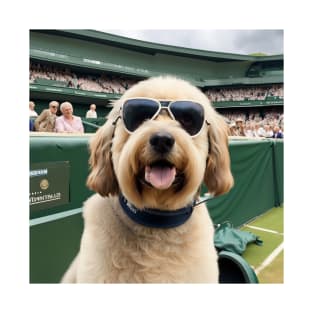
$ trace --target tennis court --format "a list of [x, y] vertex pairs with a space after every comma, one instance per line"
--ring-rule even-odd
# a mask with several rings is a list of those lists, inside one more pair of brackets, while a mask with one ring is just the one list
[[242, 255], [245, 259], [254, 269], [258, 277], [260, 283], [283, 283], [284, 281], [283, 269], [284, 259], [284, 245], [283, 222], [284, 218], [283, 207], [275, 207], [251, 222], [243, 226], [241, 230], [249, 231], [260, 237], [263, 242], [262, 247], [254, 244], [249, 244], [243, 255]]

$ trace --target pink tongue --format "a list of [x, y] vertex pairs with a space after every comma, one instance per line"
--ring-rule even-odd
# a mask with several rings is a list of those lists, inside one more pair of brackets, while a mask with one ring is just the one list
[[145, 180], [158, 189], [165, 189], [169, 188], [172, 184], [174, 180], [176, 175], [176, 171], [175, 167], [169, 168], [171, 167], [163, 167], [153, 166], [155, 167], [146, 166], [145, 169]]

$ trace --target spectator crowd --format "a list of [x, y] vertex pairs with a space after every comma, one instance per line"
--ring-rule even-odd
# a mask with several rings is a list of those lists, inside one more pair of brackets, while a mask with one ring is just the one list
[[106, 74], [100, 74], [102, 75], [94, 74], [90, 75], [72, 71], [71, 69], [57, 66], [38, 63], [30, 62], [30, 75], [29, 79], [30, 83], [35, 83], [38, 79], [56, 81], [54, 82], [63, 83], [65, 87], [73, 88], [82, 90], [109, 93], [123, 94], [130, 87], [137, 82], [137, 80], [123, 77]]
[[[29, 105], [30, 114], [29, 112], [29, 130], [32, 131], [47, 132], [70, 133], [84, 133], [84, 129], [81, 117], [73, 115], [73, 107], [71, 103], [67, 101], [64, 102], [59, 105], [59, 102], [55, 101], [51, 101], [49, 104], [49, 108], [43, 110], [39, 116], [34, 109], [36, 104], [30, 100]], [[61, 116], [57, 116], [57, 112], [59, 107], [60, 106]], [[35, 116], [34, 112], [37, 114]]]
[[[97, 92], [122, 94], [133, 85], [138, 82], [138, 80], [109, 74], [94, 74], [90, 75], [83, 73], [75, 72], [68, 68], [32, 62], [30, 64], [30, 83], [34, 83], [38, 79], [49, 80], [63, 83], [65, 87]], [[264, 100], [269, 97], [273, 97], [277, 99], [283, 99], [283, 84], [274, 84], [276, 85], [255, 87], [235, 88], [226, 87], [218, 88], [211, 88], [204, 92], [212, 102], [230, 101], [259, 100]]]
[[269, 97], [274, 97], [278, 99], [283, 99], [283, 87], [282, 83], [277, 85], [266, 86], [258, 87], [232, 88], [225, 87], [221, 88], [214, 88], [210, 89], [205, 92], [209, 99], [214, 102], [229, 101], [260, 100], [265, 100]]
[[257, 138], [261, 137], [266, 138], [284, 138], [284, 116], [283, 112], [274, 109], [269, 109], [264, 111], [262, 115], [258, 112], [248, 113], [243, 113], [242, 111], [226, 112], [221, 113], [229, 127], [229, 135], [234, 136], [243, 136], [253, 138]]
[[[220, 112], [229, 128], [229, 136], [243, 136], [253, 138], [263, 137], [268, 138], [283, 138], [284, 128], [284, 116], [282, 112], [275, 111], [275, 109], [273, 109], [263, 112], [263, 118], [258, 111], [246, 113], [242, 111], [230, 111]], [[30, 131], [57, 132], [78, 132], [83, 133], [84, 129], [81, 120], [81, 118], [73, 115], [73, 107], [71, 103], [67, 101], [62, 103], [61, 105], [56, 101], [50, 101], [48, 109], [44, 109], [39, 116], [35, 110], [35, 102], [29, 101]], [[86, 118], [97, 118], [96, 105], [92, 103], [86, 113]], [[57, 112], [60, 105], [61, 114], [58, 118]]]
[[[40, 83], [40, 80], [47, 80], [62, 84], [66, 87], [79, 89], [89, 91], [108, 93], [122, 94], [139, 80], [106, 74], [92, 74], [81, 73], [64, 67], [38, 63], [32, 61], [30, 64], [30, 83]], [[267, 137], [282, 138], [284, 130], [284, 119], [282, 111], [269, 110], [261, 113], [257, 109], [247, 113], [243, 109], [235, 111], [233, 110], [220, 112], [229, 126], [229, 135], [234, 136], [257, 137]], [[269, 86], [265, 86], [238, 88], [231, 88], [227, 87], [217, 88], [211, 88], [204, 92], [212, 102], [228, 101], [264, 100], [269, 97], [273, 97], [277, 99], [283, 99], [283, 84], [277, 84]], [[39, 116], [34, 109], [35, 103], [31, 100], [29, 104], [30, 116], [33, 122], [36, 117], [37, 123], [30, 124], [30, 129], [42, 131], [59, 131], [55, 128], [56, 118], [56, 112], [60, 104], [52, 100], [49, 105], [49, 109], [44, 110]], [[62, 120], [59, 116], [57, 125], [62, 125], [64, 131], [71, 129], [69, 125], [75, 123], [74, 131], [84, 132], [79, 122], [73, 114], [73, 107], [68, 101], [67, 104], [60, 107], [62, 114]], [[96, 105], [91, 104], [89, 110], [85, 115], [89, 118], [97, 118]], [[39, 120], [42, 125], [39, 125]]]

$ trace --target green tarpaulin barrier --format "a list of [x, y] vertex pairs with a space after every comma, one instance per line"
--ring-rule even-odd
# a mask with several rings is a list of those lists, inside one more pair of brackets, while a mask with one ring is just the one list
[[231, 168], [234, 179], [234, 186], [229, 193], [212, 199], [207, 202], [207, 206], [215, 225], [229, 220], [235, 227], [239, 226], [270, 209], [283, 203], [283, 141], [276, 145], [276, 140], [268, 140], [251, 140], [235, 141], [231, 142], [229, 146], [231, 158]]

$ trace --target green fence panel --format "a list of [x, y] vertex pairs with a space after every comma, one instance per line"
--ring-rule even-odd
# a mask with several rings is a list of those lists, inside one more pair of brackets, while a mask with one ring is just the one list
[[30, 136], [30, 166], [45, 162], [68, 162], [70, 175], [69, 184], [69, 202], [63, 205], [44, 209], [37, 209], [36, 206], [32, 206], [30, 212], [30, 218], [35, 218], [44, 216], [73, 209], [80, 208], [82, 204], [92, 193], [86, 186], [86, 181], [89, 171], [89, 163], [88, 165], [89, 153], [88, 148], [89, 136], [83, 136]]
[[277, 186], [276, 193], [277, 197], [276, 202], [276, 206], [282, 205], [284, 201], [284, 143], [282, 139], [277, 139], [274, 141], [273, 150], [274, 161], [275, 173], [274, 171]]
[[267, 210], [275, 206], [275, 190], [273, 154], [273, 140], [257, 141], [252, 141], [234, 141], [230, 143], [231, 168], [234, 178], [234, 186], [228, 194], [214, 198], [206, 203], [214, 223], [221, 223], [225, 221], [230, 221], [234, 226], [238, 226], [265, 212]]
[[54, 283], [59, 282], [66, 269], [77, 253], [83, 228], [83, 221], [81, 211], [82, 204], [92, 193], [86, 186], [86, 179], [89, 171], [88, 161], [89, 155], [88, 148], [89, 136], [30, 136], [30, 168], [40, 165], [61, 163], [65, 163], [69, 165], [69, 200], [66, 204], [44, 208], [38, 208], [38, 206], [30, 206], [30, 283]]
[[99, 127], [100, 127], [105, 123], [106, 119], [104, 117], [102, 118], [81, 118], [83, 123], [84, 128], [84, 132], [87, 133], [92, 133], [96, 132]]
[[30, 229], [30, 283], [58, 283], [68, 267], [73, 260], [79, 250], [80, 240], [82, 233], [83, 225], [83, 221], [81, 213], [78, 213], [67, 217], [56, 218], [54, 221], [52, 216], [50, 216], [51, 221], [47, 221], [39, 222], [40, 219], [33, 219]]

